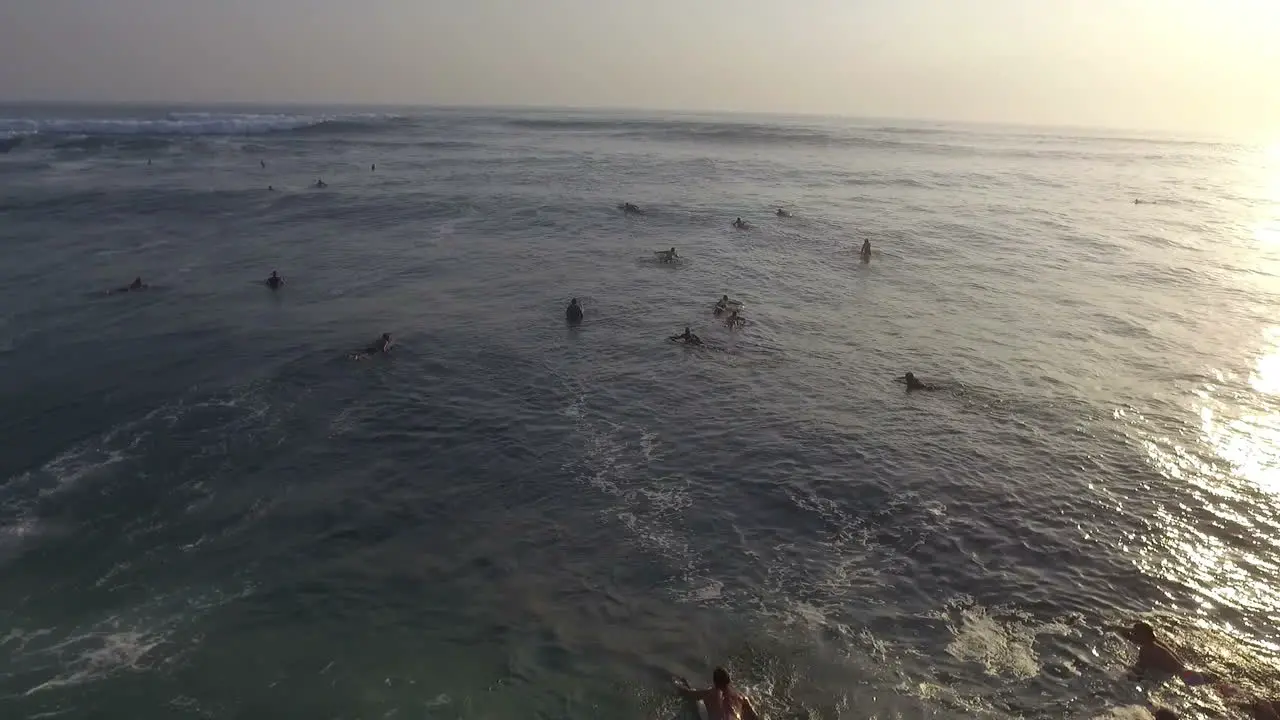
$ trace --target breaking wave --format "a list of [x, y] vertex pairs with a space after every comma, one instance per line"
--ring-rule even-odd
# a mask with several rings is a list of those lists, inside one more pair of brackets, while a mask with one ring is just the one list
[[103, 136], [187, 136], [252, 135], [306, 130], [317, 131], [350, 132], [354, 129], [371, 128], [398, 120], [400, 116], [369, 113], [338, 115], [213, 113], [170, 113], [160, 117], [147, 119], [129, 118], [0, 118], [0, 138], [9, 139], [35, 135], [96, 137]]

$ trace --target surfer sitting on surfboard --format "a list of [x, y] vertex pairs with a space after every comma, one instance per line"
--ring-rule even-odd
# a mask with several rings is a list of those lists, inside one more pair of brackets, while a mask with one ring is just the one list
[[673, 246], [670, 250], [662, 251], [655, 251], [655, 255], [657, 255], [659, 262], [666, 263], [672, 262], [679, 257], [676, 252], [676, 250]]
[[674, 335], [669, 338], [672, 342], [682, 342], [688, 345], [701, 345], [702, 343], [701, 339], [695, 334], [691, 332], [690, 328], [687, 325], [682, 334]]
[[713, 687], [702, 690], [697, 690], [690, 687], [684, 678], [675, 678], [674, 682], [678, 693], [686, 699], [703, 702], [706, 707], [708, 720], [759, 720], [759, 716], [748, 699], [732, 686], [728, 672], [724, 668], [716, 667], [713, 673]]

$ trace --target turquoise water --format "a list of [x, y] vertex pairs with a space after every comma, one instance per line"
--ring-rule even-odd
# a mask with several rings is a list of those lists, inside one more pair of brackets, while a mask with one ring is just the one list
[[[1280, 156], [1266, 148], [1111, 133], [803, 119], [534, 112], [17, 107], [0, 118], [0, 478], [0, 707], [5, 717], [406, 718], [668, 718], [678, 711], [665, 682], [672, 672], [699, 679], [724, 662], [773, 718], [1054, 718], [1124, 714], [1154, 698], [1202, 718], [1223, 712], [1213, 693], [1124, 678], [1132, 652], [1103, 627], [1147, 616], [1196, 664], [1267, 689], [1277, 666], [1280, 391]], [[730, 332], [709, 311], [721, 293], [743, 300], [748, 326]], [[346, 356], [386, 331], [400, 343], [391, 356], [354, 364]], [[909, 395], [892, 379], [909, 369], [941, 389]], [[583, 299], [585, 324], [566, 328], [562, 309], [571, 295]], [[688, 325], [708, 343], [695, 351], [664, 340]], [[140, 275], [153, 287], [144, 293], [104, 294]], [[652, 252], [674, 245], [684, 260], [661, 266]], [[260, 282], [275, 268], [289, 284], [272, 294]], [[861, 265], [856, 248], [869, 237], [876, 255]], [[644, 206], [645, 216], [622, 215], [624, 200]]]

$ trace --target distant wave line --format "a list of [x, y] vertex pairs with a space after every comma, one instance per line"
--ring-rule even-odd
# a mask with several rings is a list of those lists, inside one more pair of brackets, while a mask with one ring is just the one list
[[188, 113], [173, 113], [161, 118], [146, 119], [132, 118], [0, 118], [0, 138], [37, 135], [72, 136], [203, 136], [249, 135], [310, 130], [342, 132], [354, 129], [373, 128], [400, 120], [401, 116], [376, 114], [325, 115]]

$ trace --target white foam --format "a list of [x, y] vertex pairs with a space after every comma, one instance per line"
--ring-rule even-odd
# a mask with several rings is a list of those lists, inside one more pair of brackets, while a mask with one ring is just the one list
[[166, 640], [164, 634], [133, 631], [91, 634], [73, 638], [50, 649], [58, 651], [88, 644], [86, 649], [68, 665], [69, 672], [55, 677], [31, 688], [25, 692], [27, 696], [44, 691], [70, 685], [76, 685], [121, 671], [147, 669], [141, 665], [144, 657]]
[[161, 118], [148, 119], [112, 118], [0, 118], [0, 137], [35, 134], [133, 136], [140, 135], [197, 136], [206, 135], [244, 135], [295, 130], [334, 121], [369, 122], [392, 119], [396, 116], [369, 114], [321, 115], [282, 114], [191, 113], [174, 113]]
[[984, 607], [976, 605], [962, 609], [960, 626], [951, 625], [954, 638], [947, 648], [947, 652], [958, 659], [979, 662], [990, 675], [1010, 675], [1021, 678], [1035, 677], [1040, 671], [1040, 663], [1034, 648], [1037, 628], [1018, 622], [1001, 622], [990, 616]]

